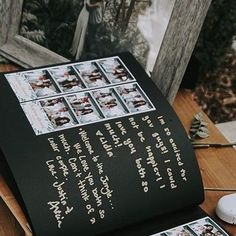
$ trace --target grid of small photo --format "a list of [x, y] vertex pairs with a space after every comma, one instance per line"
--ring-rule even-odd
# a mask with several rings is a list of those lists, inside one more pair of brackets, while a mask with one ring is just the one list
[[195, 221], [170, 229], [167, 230], [160, 233], [154, 234], [151, 236], [229, 236], [223, 229], [212, 220], [208, 217], [206, 217]]
[[70, 109], [68, 105], [63, 97], [59, 97], [57, 98], [56, 98], [41, 100], [40, 103], [44, 111], [48, 118], [54, 129], [69, 127], [70, 127], [77, 123], [73, 117], [73, 114]]
[[[130, 115], [133, 114], [155, 110], [155, 108], [147, 96], [128, 69], [118, 56], [107, 58], [84, 62], [73, 63], [46, 68], [39, 69], [18, 73], [6, 75], [7, 80], [16, 94], [34, 130], [37, 135], [59, 130], [82, 125]], [[30, 113], [31, 107], [34, 114]], [[37, 120], [37, 125], [33, 125]]]
[[109, 79], [112, 83], [128, 82], [133, 80], [132, 75], [131, 77], [129, 73], [127, 70], [122, 64], [118, 58], [113, 58], [112, 60], [108, 59], [100, 60], [98, 63], [103, 69], [107, 75]]
[[50, 68], [49, 71], [50, 75], [51, 73], [52, 78], [54, 78], [60, 88], [63, 92], [69, 92], [80, 91], [84, 89], [85, 87], [85, 85], [81, 79], [72, 66], [57, 66], [59, 67]]
[[151, 106], [147, 99], [145, 95], [139, 88], [137, 84], [133, 83], [129, 84], [127, 84], [117, 87], [117, 91], [124, 101], [128, 108], [130, 112], [147, 111], [145, 110], [151, 109]]
[[35, 70], [37, 71], [33, 71], [27, 72], [23, 74], [27, 80], [34, 92], [37, 97], [41, 97], [54, 95], [58, 93], [59, 91], [57, 87], [56, 88], [55, 83], [50, 76], [47, 70]]
[[128, 113], [128, 111], [126, 107], [124, 105], [122, 101], [118, 95], [116, 94], [114, 89], [112, 88], [102, 88], [104, 89], [97, 90], [92, 92], [93, 95], [99, 105], [99, 106], [103, 113], [106, 118], [117, 117], [122, 116]]
[[79, 93], [68, 96], [66, 98], [70, 105], [77, 119], [80, 124], [84, 124], [92, 122], [96, 122], [102, 119], [104, 119], [104, 116], [98, 108], [98, 107], [91, 96], [89, 92], [85, 92], [87, 93]]
[[77, 71], [78, 71], [85, 83], [88, 88], [104, 87], [105, 86], [109, 84], [110, 84], [110, 82], [99, 67], [97, 63], [95, 62], [86, 62], [84, 63], [76, 64], [75, 67]]

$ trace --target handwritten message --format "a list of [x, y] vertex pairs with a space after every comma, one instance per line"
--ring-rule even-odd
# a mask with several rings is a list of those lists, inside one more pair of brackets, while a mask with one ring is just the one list
[[181, 150], [171, 127], [167, 123], [163, 116], [153, 117], [144, 114], [138, 117], [129, 117], [125, 121], [106, 122], [98, 128], [90, 132], [85, 128], [78, 128], [77, 132], [77, 136], [70, 140], [65, 134], [60, 134], [54, 137], [48, 138], [48, 144], [54, 154], [51, 159], [47, 160], [45, 164], [51, 177], [51, 184], [55, 197], [47, 202], [48, 209], [52, 214], [56, 221], [58, 229], [62, 227], [63, 223], [70, 214], [74, 211], [78, 212], [81, 211], [86, 212], [90, 223], [94, 224], [103, 220], [111, 214], [116, 208], [116, 204], [114, 198], [119, 191], [120, 186], [115, 186], [113, 182], [114, 178], [119, 178], [119, 176], [112, 175], [109, 171], [107, 164], [121, 157], [130, 164], [130, 175], [137, 177], [138, 182], [133, 184], [144, 194], [148, 193], [157, 189], [160, 191], [167, 189], [171, 191], [176, 189], [188, 180], [187, 172]]

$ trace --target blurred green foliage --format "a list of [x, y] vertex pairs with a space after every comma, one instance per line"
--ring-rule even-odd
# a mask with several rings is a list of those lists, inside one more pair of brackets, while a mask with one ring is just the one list
[[236, 35], [236, 0], [212, 0], [212, 2], [208, 12], [194, 51], [193, 54], [200, 62], [200, 75], [204, 74], [208, 72], [214, 72], [221, 64], [224, 58], [224, 56], [231, 46], [232, 42], [232, 37]]
[[36, 43], [48, 48], [53, 51], [65, 57], [70, 57], [69, 50], [73, 37], [75, 28], [76, 20], [81, 9], [83, 5], [83, 1], [65, 0], [58, 0], [54, 1], [46, 0], [25, 0], [24, 2], [23, 11], [20, 30], [20, 34]]

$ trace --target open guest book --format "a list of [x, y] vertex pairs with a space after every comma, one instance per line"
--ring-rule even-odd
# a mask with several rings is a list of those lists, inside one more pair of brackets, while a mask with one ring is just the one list
[[160, 236], [179, 235], [229, 235], [197, 206], [203, 201], [204, 195], [201, 177], [193, 149], [181, 124], [171, 107], [139, 64], [128, 52], [119, 55], [90, 61], [76, 62], [1, 74], [0, 83], [0, 107], [1, 111], [0, 122], [0, 140], [2, 173], [15, 197], [23, 210], [33, 234], [37, 236], [94, 235], [155, 235]]

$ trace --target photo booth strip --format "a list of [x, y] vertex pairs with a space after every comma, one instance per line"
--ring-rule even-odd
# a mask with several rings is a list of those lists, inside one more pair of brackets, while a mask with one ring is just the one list
[[166, 232], [159, 235], [163, 236], [195, 236], [194, 234], [189, 231], [186, 227], [187, 226], [178, 226], [178, 227], [170, 229], [171, 230], [164, 231]]
[[83, 90], [83, 89], [87, 87], [85, 85], [81, 79], [72, 66], [60, 66], [52, 68], [51, 69], [50, 67], [49, 72], [54, 80], [58, 85], [60, 88], [62, 92], [74, 92]]
[[34, 70], [36, 71], [32, 71], [23, 73], [24, 76], [27, 80], [34, 92], [38, 98], [55, 95], [61, 92], [59, 88], [57, 86], [54, 81], [51, 77], [47, 70]]
[[229, 234], [224, 231], [218, 224], [208, 217], [204, 217], [204, 218], [199, 219], [182, 225], [157, 233], [150, 235], [151, 236], [229, 236]]
[[94, 88], [103, 87], [109, 85], [110, 83], [106, 77], [104, 75], [100, 69], [97, 65], [95, 61], [93, 62], [87, 62], [75, 64], [74, 67], [78, 72], [84, 82], [88, 88]]
[[77, 119], [80, 124], [87, 124], [92, 122], [96, 122], [104, 118], [104, 116], [100, 110], [99, 110], [97, 105], [96, 105], [89, 92], [85, 92], [87, 93], [79, 93], [71, 95], [66, 97], [66, 99], [70, 105]]
[[[109, 87], [116, 84], [124, 84], [128, 82], [135, 82], [135, 79], [131, 73], [121, 60], [117, 57], [111, 57], [109, 58], [78, 63], [71, 63], [67, 65], [61, 65], [40, 69], [34, 69], [30, 71], [11, 73], [6, 74], [5, 76], [20, 102], [24, 102], [31, 101], [37, 99], [45, 98], [60, 95], [67, 93], [71, 93], [83, 91], [88, 91], [92, 89], [104, 87]], [[130, 79], [126, 80], [123, 76], [123, 79], [113, 82], [108, 72], [108, 67], [104, 72], [105, 65], [121, 66], [124, 70], [127, 76]]]
[[123, 85], [116, 87], [116, 90], [119, 95], [120, 95], [127, 107], [129, 111], [133, 113], [138, 112], [150, 110], [154, 107], [153, 106], [145, 93], [141, 89], [138, 85], [137, 83], [130, 83], [128, 84]]
[[73, 116], [73, 114], [68, 106], [68, 105], [63, 97], [58, 97], [56, 98], [49, 99], [43, 100], [41, 100], [40, 103], [49, 120], [53, 126], [55, 130], [63, 128], [69, 128], [71, 127], [77, 123]]
[[228, 234], [218, 225], [212, 220], [208, 217], [204, 218], [194, 222], [188, 224], [187, 226], [191, 231], [195, 233], [196, 236], [206, 236], [210, 235], [215, 236], [228, 236]]
[[124, 105], [123, 104], [121, 100], [113, 88], [106, 88], [98, 90], [92, 92], [92, 94], [96, 101], [99, 105], [102, 111], [106, 118], [116, 117], [120, 117], [128, 113], [128, 111]]
[[109, 58], [107, 59], [100, 60], [97, 62], [100, 67], [101, 67], [108, 79], [111, 83], [116, 83], [131, 82], [134, 78], [121, 61], [117, 58]]

